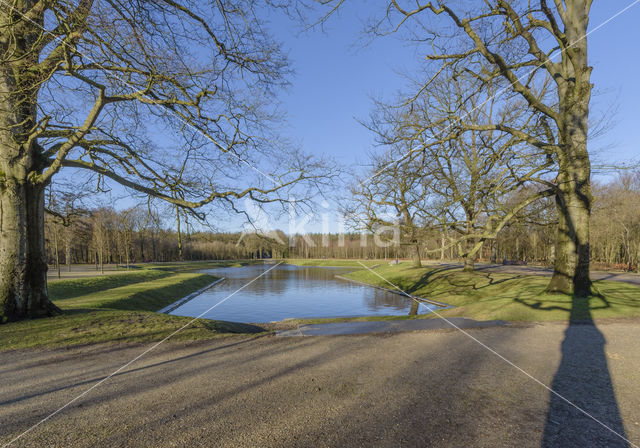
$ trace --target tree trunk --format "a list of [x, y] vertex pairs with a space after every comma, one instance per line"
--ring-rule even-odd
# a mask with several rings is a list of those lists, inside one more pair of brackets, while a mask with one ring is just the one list
[[417, 300], [413, 299], [412, 299], [412, 303], [409, 314], [410, 316], [414, 316], [418, 315], [419, 307], [420, 304]]
[[60, 310], [49, 301], [46, 276], [47, 267], [44, 244], [44, 189], [27, 181], [8, 176], [5, 170], [0, 187], [0, 322], [30, 317], [51, 316]]
[[[550, 292], [555, 292], [585, 296], [589, 295], [591, 290], [591, 283], [589, 274], [590, 256], [589, 235], [590, 201], [589, 174], [577, 172], [573, 174], [573, 178], [578, 178], [584, 186], [580, 188], [574, 181], [567, 182], [568, 186], [565, 191], [556, 198], [559, 218], [556, 241], [554, 274], [547, 289]], [[587, 190], [588, 196], [579, 190]]]
[[553, 276], [547, 289], [548, 291], [575, 295], [585, 297], [591, 293], [591, 284], [589, 272], [590, 258], [589, 231], [592, 198], [590, 181], [591, 169], [587, 145], [589, 105], [592, 86], [590, 82], [591, 67], [587, 64], [587, 41], [584, 37], [587, 29], [589, 8], [585, 8], [583, 1], [568, 1], [566, 5], [565, 34], [571, 45], [570, 53], [561, 73], [556, 79], [559, 101], [559, 118], [560, 149], [558, 153], [559, 168], [557, 182], [558, 193], [556, 197], [559, 219], [556, 240], [556, 256]]
[[71, 272], [71, 249], [73, 234], [73, 228], [70, 223], [65, 229], [65, 260], [68, 272]]
[[463, 257], [464, 264], [463, 271], [466, 272], [474, 272], [475, 268], [475, 262], [474, 258], [468, 255], [467, 255]]
[[422, 267], [421, 261], [420, 250], [419, 244], [416, 242], [411, 246], [412, 250], [412, 263], [413, 267]]
[[[476, 243], [471, 239], [467, 239], [464, 243], [464, 250], [460, 250], [460, 254], [463, 259], [464, 266], [463, 269], [464, 272], [473, 272], [475, 269], [475, 262], [478, 253], [481, 249], [484, 244], [480, 243], [476, 247]], [[471, 232], [469, 229], [466, 231]]]
[[54, 247], [55, 261], [55, 265], [57, 272], [57, 276], [60, 280], [61, 276], [61, 272], [59, 252], [59, 230], [56, 224], [54, 222], [53, 225]]
[[176, 215], [177, 227], [178, 249], [178, 257], [179, 261], [183, 261], [183, 250], [182, 243], [181, 224], [180, 209], [176, 206]]
[[144, 231], [142, 230], [139, 231], [140, 239], [140, 245], [141, 259], [140, 261], [144, 262], [146, 261], [145, 257], [144, 248]]
[[0, 66], [0, 323], [10, 320], [51, 315], [60, 310], [48, 300], [46, 272], [47, 268], [44, 240], [44, 187], [38, 177], [44, 168], [39, 146], [28, 137], [37, 124], [37, 91], [39, 83], [34, 82], [32, 68], [38, 61], [38, 54], [32, 51], [33, 45], [41, 36], [39, 24], [44, 19], [34, 14], [32, 20], [20, 23], [21, 33], [18, 37], [13, 31], [19, 10], [32, 11], [36, 1], [13, 2], [12, 8], [2, 8], [0, 15], [0, 26], [4, 30], [0, 35], [0, 48], [3, 53], [3, 62]]

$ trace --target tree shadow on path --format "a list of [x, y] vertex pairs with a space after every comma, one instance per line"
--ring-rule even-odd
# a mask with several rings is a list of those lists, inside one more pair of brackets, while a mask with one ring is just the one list
[[558, 394], [551, 393], [542, 442], [542, 448], [599, 447], [620, 448], [629, 446], [608, 366], [605, 349], [606, 339], [592, 320], [590, 301], [600, 300], [603, 304], [597, 308], [608, 308], [609, 304], [604, 297], [593, 297], [589, 299], [573, 297], [570, 309], [556, 306], [545, 307], [538, 302], [533, 304], [521, 302], [528, 306], [543, 310], [563, 309], [569, 312], [570, 320], [561, 346], [562, 358], [550, 388]]

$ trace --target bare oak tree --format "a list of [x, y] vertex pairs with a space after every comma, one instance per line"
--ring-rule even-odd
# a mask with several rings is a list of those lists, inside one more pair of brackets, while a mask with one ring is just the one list
[[[485, 82], [501, 82], [504, 95], [519, 97], [542, 116], [540, 123], [545, 133], [526, 132], [498, 123], [487, 124], [482, 127], [508, 133], [525, 142], [547, 151], [557, 165], [557, 178], [548, 185], [555, 190], [559, 219], [556, 240], [556, 257], [554, 274], [548, 286], [548, 291], [587, 296], [591, 290], [589, 271], [590, 258], [591, 166], [587, 145], [589, 109], [592, 87], [590, 79], [592, 68], [588, 65], [587, 31], [592, 0], [552, 0], [525, 1], [493, 0], [468, 2], [439, 0], [435, 1], [389, 0], [380, 14], [372, 20], [370, 30], [375, 36], [405, 31], [407, 38], [419, 45], [423, 44], [428, 48], [426, 58], [430, 62], [421, 88], [426, 90], [443, 69], [454, 67], [458, 72], [463, 70]], [[345, 0], [319, 1], [334, 12]], [[550, 82], [553, 88], [550, 94], [540, 95], [541, 89]]]
[[[358, 180], [351, 188], [351, 200], [343, 212], [352, 221], [355, 228], [372, 232], [380, 232], [381, 227], [396, 228], [399, 232], [400, 241], [395, 242], [409, 247], [414, 267], [421, 267], [421, 245], [426, 227], [425, 212], [429, 195], [429, 177], [425, 175], [421, 168], [425, 163], [412, 159], [408, 160], [394, 161], [407, 149], [397, 145], [383, 155], [373, 157], [372, 166], [366, 178]], [[383, 236], [378, 234], [378, 239]]]
[[[446, 239], [438, 249], [443, 259], [445, 249], [456, 248], [466, 271], [473, 271], [475, 260], [487, 241], [492, 241], [511, 219], [520, 214], [533, 203], [554, 192], [547, 187], [540, 188], [539, 182], [546, 183], [545, 178], [553, 165], [544, 151], [534, 147], [508, 133], [484, 128], [489, 123], [508, 123], [511, 128], [524, 131], [536, 127], [537, 115], [516, 98], [508, 100], [498, 99], [494, 94], [494, 87], [464, 73], [443, 69], [438, 79], [432, 82], [429, 89], [420, 91], [417, 95], [401, 95], [395, 103], [389, 104], [378, 102], [369, 126], [377, 135], [381, 144], [396, 147], [401, 144], [405, 151], [396, 151], [389, 162], [358, 187], [365, 192], [371, 189], [367, 184], [378, 185], [392, 166], [397, 179], [413, 178], [422, 189], [409, 193], [418, 198], [413, 202], [420, 205], [419, 214], [431, 229], [422, 229], [422, 234], [428, 234], [430, 230], [438, 230]], [[516, 202], [512, 201], [515, 192], [521, 192], [531, 183], [537, 183]]]
[[285, 154], [270, 125], [278, 118], [273, 96], [285, 83], [289, 70], [286, 58], [266, 31], [258, 13], [262, 3], [245, 0], [136, 0], [123, 2], [115, 0], [5, 0], [0, 3], [0, 321], [48, 315], [58, 311], [48, 298], [44, 249], [44, 188], [63, 170], [77, 176], [84, 172], [92, 173], [99, 188], [113, 181], [139, 194], [153, 196], [188, 210], [219, 202], [231, 203], [245, 197], [260, 202], [280, 201], [301, 180], [314, 179], [321, 165], [297, 152]]

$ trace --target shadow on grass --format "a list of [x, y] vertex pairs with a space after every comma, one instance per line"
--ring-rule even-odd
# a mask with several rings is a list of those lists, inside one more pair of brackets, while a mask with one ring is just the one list
[[[535, 309], [544, 311], [565, 310], [569, 315], [569, 323], [561, 346], [562, 358], [551, 385], [552, 392], [550, 396], [542, 443], [543, 448], [596, 446], [619, 447], [627, 447], [626, 434], [614, 390], [608, 366], [605, 349], [606, 339], [594, 323], [591, 312], [596, 309], [604, 309], [611, 306], [604, 296], [582, 298], [573, 296], [566, 308], [555, 304], [546, 306], [540, 302], [527, 303], [523, 300], [515, 299], [520, 303]], [[600, 300], [602, 305], [590, 306], [593, 300]]]
[[524, 276], [517, 274], [510, 275], [508, 274], [482, 273], [476, 271], [462, 274], [459, 266], [455, 265], [451, 265], [431, 270], [423, 275], [419, 280], [406, 289], [408, 293], [414, 293], [424, 288], [432, 286], [432, 290], [428, 292], [429, 297], [434, 298], [444, 295], [448, 295], [458, 293], [467, 294], [480, 291], [484, 289], [524, 278]]
[[[203, 275], [189, 278], [183, 278], [178, 281], [172, 282], [172, 278], [157, 284], [143, 285], [152, 287], [138, 288], [134, 287], [130, 290], [125, 288], [119, 290], [114, 288], [113, 293], [107, 292], [103, 295], [94, 295], [88, 300], [65, 302], [61, 301], [62, 308], [66, 312], [74, 308], [93, 309], [105, 309], [129, 311], [156, 311], [171, 304], [180, 299], [190, 292], [195, 291], [209, 284], [216, 278]], [[160, 273], [163, 279], [168, 276]]]
[[229, 267], [241, 267], [258, 263], [257, 261], [247, 260], [230, 260], [226, 261], [189, 261], [173, 263], [168, 263], [164, 265], [157, 264], [148, 266], [148, 269], [153, 271], [172, 272], [190, 271], [204, 269], [211, 269]]
[[421, 276], [419, 280], [407, 288], [402, 289], [411, 294], [428, 285], [432, 281], [433, 281], [438, 274], [445, 272], [455, 270], [460, 268], [456, 265], [444, 265], [437, 268], [431, 269]]
[[107, 290], [118, 287], [126, 286], [138, 283], [164, 278], [170, 275], [170, 272], [154, 272], [149, 270], [123, 274], [111, 274], [106, 276], [81, 279], [62, 280], [48, 285], [50, 293], [51, 299], [55, 301], [62, 301], [93, 293]]

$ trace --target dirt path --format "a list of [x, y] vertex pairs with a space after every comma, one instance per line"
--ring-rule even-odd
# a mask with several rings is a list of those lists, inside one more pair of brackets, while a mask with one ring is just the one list
[[[295, 338], [228, 339], [188, 344], [166, 343], [16, 442], [14, 446], [43, 447], [179, 446], [266, 447], [320, 446], [548, 447], [632, 446], [579, 412], [458, 330], [442, 330], [392, 334]], [[539, 324], [466, 330], [473, 336], [573, 402], [636, 444], [640, 444], [640, 321], [620, 321], [590, 325]], [[0, 353], [0, 443], [5, 443], [143, 351], [147, 346], [121, 346], [49, 351]]]

